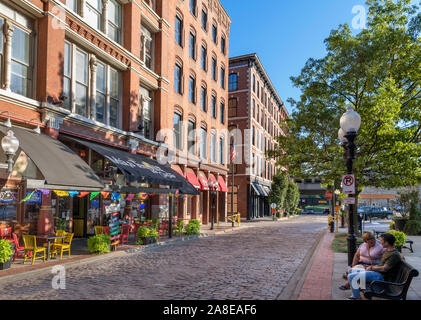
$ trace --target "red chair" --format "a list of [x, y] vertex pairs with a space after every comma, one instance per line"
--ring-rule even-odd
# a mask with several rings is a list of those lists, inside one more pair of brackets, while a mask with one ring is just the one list
[[[12, 243], [13, 241], [15, 245], [15, 249], [13, 262], [15, 262], [16, 261], [18, 257], [25, 257], [25, 247], [19, 245], [19, 240], [17, 235], [15, 234], [17, 233], [13, 233], [13, 238]], [[30, 256], [33, 254], [30, 252], [28, 252], [28, 256]], [[18, 252], [23, 251], [20, 253]]]
[[11, 241], [13, 241], [12, 236], [12, 228], [10, 227], [8, 228], [4, 228], [0, 229], [0, 238], [3, 239]]
[[168, 235], [169, 231], [169, 225], [168, 221], [164, 221], [160, 223], [159, 222], [159, 226], [158, 231], [160, 235]]
[[124, 245], [125, 241], [127, 245], [129, 244], [129, 240], [130, 226], [128, 225], [123, 225], [121, 229], [121, 244]]
[[111, 234], [110, 229], [112, 228], [108, 227], [103, 227], [104, 233], [106, 235], [110, 235]]

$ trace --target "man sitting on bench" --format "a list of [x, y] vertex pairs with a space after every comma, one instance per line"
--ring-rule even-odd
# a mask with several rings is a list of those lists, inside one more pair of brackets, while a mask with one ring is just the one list
[[399, 252], [394, 246], [396, 239], [392, 234], [382, 234], [380, 237], [380, 243], [386, 250], [383, 255], [380, 264], [373, 266], [366, 266], [365, 269], [358, 268], [354, 268], [349, 270], [348, 280], [351, 285], [352, 295], [348, 300], [361, 300], [359, 286], [353, 281], [356, 276], [358, 280], [364, 281], [365, 279], [366, 284], [370, 283], [373, 281], [388, 281], [391, 279], [395, 278], [395, 273], [398, 271], [397, 268], [402, 260]]

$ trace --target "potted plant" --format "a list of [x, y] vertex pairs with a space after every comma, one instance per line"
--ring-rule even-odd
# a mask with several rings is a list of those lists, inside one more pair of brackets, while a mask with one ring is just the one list
[[405, 226], [408, 221], [409, 220], [407, 215], [405, 214], [399, 215], [401, 216], [395, 215], [392, 220], [395, 224], [395, 230], [399, 231], [403, 231], [405, 227]]
[[137, 237], [138, 239], [137, 244], [140, 245], [147, 245], [152, 244], [157, 242], [158, 232], [154, 229], [150, 229], [146, 227], [140, 227], [138, 230]]
[[12, 251], [10, 242], [7, 240], [0, 240], [0, 270], [5, 270], [10, 268], [13, 256], [13, 251]]
[[111, 242], [111, 238], [109, 235], [99, 234], [101, 235], [96, 235], [88, 239], [88, 250], [93, 254], [100, 254], [109, 253], [110, 251]]
[[402, 246], [406, 243], [407, 239], [405, 233], [395, 230], [389, 230], [387, 233], [394, 235], [395, 239], [396, 239], [395, 243], [395, 247], [397, 248], [400, 253], [402, 249]]
[[200, 221], [196, 220], [192, 220], [186, 225], [185, 230], [185, 234], [188, 235], [199, 235], [200, 233]]

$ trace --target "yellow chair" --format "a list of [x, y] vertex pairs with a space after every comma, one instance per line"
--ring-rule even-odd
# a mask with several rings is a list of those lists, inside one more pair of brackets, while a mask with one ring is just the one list
[[66, 238], [64, 239], [62, 244], [53, 244], [53, 247], [52, 252], [55, 252], [52, 254], [60, 253], [60, 261], [62, 258], [63, 252], [69, 252], [69, 258], [71, 255], [71, 245], [74, 234], [69, 233], [65, 233]]
[[[63, 244], [63, 238], [58, 238], [60, 239], [54, 239], [54, 243], [52, 245], [50, 252], [50, 258], [52, 258], [55, 256], [55, 252], [56, 251], [52, 250], [54, 245], [59, 244]], [[56, 236], [61, 237], [62, 237], [66, 236], [66, 232], [63, 230], [57, 230], [56, 232]]]
[[[36, 259], [41, 259], [42, 257], [45, 263], [46, 260], [46, 248], [42, 247], [37, 247], [36, 240], [36, 236], [32, 235], [23, 235], [24, 247], [24, 265], [30, 251], [32, 254], [32, 264], [34, 264]], [[38, 253], [42, 253], [44, 255], [41, 257], [36, 257], [37, 252]]]
[[94, 226], [95, 231], [95, 235], [97, 235], [104, 234], [104, 230], [102, 226]]

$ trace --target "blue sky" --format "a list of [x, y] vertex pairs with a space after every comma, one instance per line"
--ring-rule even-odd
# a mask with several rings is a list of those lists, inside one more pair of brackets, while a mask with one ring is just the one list
[[351, 26], [355, 16], [352, 12], [354, 6], [359, 5], [365, 6], [365, 0], [234, 0], [221, 0], [222, 3], [232, 20], [230, 35], [230, 57], [251, 53], [257, 53], [284, 103], [291, 113], [291, 107], [287, 101], [289, 97], [299, 99], [301, 91], [291, 85], [290, 76], [297, 76], [309, 58], [322, 58], [325, 54], [324, 39], [328, 37], [332, 29], [336, 29], [341, 24], [347, 23]]

